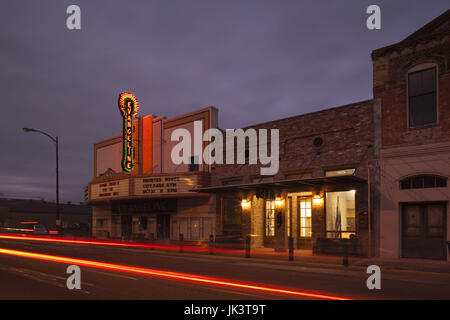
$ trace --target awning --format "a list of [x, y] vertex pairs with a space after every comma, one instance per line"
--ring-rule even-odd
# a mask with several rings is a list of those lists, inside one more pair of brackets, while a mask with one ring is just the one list
[[246, 184], [226, 185], [192, 189], [193, 192], [212, 193], [228, 192], [257, 190], [262, 189], [286, 189], [290, 188], [315, 189], [327, 187], [337, 187], [341, 186], [350, 188], [359, 186], [367, 183], [367, 180], [353, 175], [341, 175], [339, 176], [333, 176], [316, 178], [296, 179], [283, 180], [268, 182]]

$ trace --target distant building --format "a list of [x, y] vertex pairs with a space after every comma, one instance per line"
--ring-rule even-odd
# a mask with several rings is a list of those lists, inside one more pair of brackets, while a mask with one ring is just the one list
[[[19, 225], [41, 224], [47, 227], [54, 227], [56, 219], [56, 204], [53, 202], [47, 202], [40, 200], [11, 199], [5, 198], [0, 198], [0, 227], [15, 227]], [[60, 218], [63, 229], [71, 229], [75, 231], [81, 228], [84, 235], [89, 235], [92, 221], [92, 207], [85, 205], [67, 204], [60, 204]]]

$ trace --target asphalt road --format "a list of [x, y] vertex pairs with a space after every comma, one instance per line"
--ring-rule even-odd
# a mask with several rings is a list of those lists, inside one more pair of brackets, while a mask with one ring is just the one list
[[[258, 262], [247, 259], [228, 258], [174, 253], [170, 254], [156, 250], [119, 248], [98, 246], [51, 243], [0, 239], [0, 248], [90, 260], [212, 277], [230, 281], [252, 283], [260, 285], [355, 299], [450, 299], [450, 275], [407, 271], [381, 271], [381, 290], [370, 290], [365, 286], [368, 275], [364, 270], [352, 270], [295, 266], [284, 264], [277, 265]], [[255, 300], [260, 299], [311, 299], [311, 297], [294, 296], [280, 293], [264, 292], [246, 288], [236, 288], [215, 284], [208, 284], [175, 279], [170, 279], [87, 267], [81, 266], [81, 290], [69, 290], [66, 286], [68, 264], [0, 254], [0, 299], [162, 299], [166, 300], [183, 299]]]

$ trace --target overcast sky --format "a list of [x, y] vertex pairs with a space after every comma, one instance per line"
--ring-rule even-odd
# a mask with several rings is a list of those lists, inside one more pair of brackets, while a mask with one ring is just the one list
[[[0, 120], [0, 192], [7, 196], [55, 199], [55, 148], [49, 139], [37, 133], [23, 133], [22, 127], [32, 127], [60, 137], [60, 201], [83, 201], [83, 189], [93, 175], [93, 143], [121, 132], [121, 120], [116, 101], [120, 92], [132, 91], [140, 101], [140, 115], [152, 114], [170, 117], [210, 105], [218, 107], [220, 128], [237, 128], [372, 98], [372, 70], [370, 54], [373, 50], [399, 41], [448, 9], [448, 0], [393, 1], [335, 0], [185, 0], [125, 1], [101, 0], [42, 0], [36, 1], [2, 0], [0, 26], [0, 100], [2, 104]], [[366, 9], [371, 3], [381, 6], [381, 30], [367, 30], [366, 25]], [[81, 30], [68, 30], [66, 26], [66, 9], [72, 3], [81, 7]]]

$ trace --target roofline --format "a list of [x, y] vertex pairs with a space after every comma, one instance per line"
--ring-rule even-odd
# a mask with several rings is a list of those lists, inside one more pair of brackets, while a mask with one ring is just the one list
[[[385, 55], [396, 48], [402, 46], [408, 46], [415, 42], [419, 42], [427, 39], [436, 35], [431, 34], [431, 35], [427, 33], [428, 29], [432, 29], [436, 25], [438, 25], [450, 17], [450, 9], [447, 10], [440, 15], [424, 25], [408, 36], [402, 40], [393, 44], [380, 48], [373, 50], [371, 54], [372, 60], [377, 57]], [[445, 31], [442, 33], [445, 34]]]
[[241, 128], [244, 129], [250, 128], [256, 126], [260, 126], [262, 125], [276, 122], [303, 116], [312, 115], [323, 112], [349, 107], [355, 106], [375, 101], [372, 97], [371, 99], [362, 100], [360, 101], [347, 104], [338, 106], [330, 107], [323, 109], [307, 113], [299, 114], [291, 116], [285, 118], [281, 118], [264, 122], [243, 127]]

